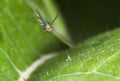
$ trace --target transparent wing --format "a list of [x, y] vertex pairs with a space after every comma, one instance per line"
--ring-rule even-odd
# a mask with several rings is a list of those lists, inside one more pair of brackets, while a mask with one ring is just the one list
[[42, 17], [38, 10], [35, 10], [35, 15], [36, 17], [38, 22], [42, 25], [42, 26], [44, 30], [47, 24], [47, 22], [45, 22], [45, 21]]

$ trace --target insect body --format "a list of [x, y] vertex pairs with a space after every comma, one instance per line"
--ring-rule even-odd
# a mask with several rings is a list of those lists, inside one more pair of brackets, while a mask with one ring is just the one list
[[37, 21], [42, 25], [43, 29], [44, 30], [48, 32], [51, 32], [53, 30], [50, 26], [50, 24], [49, 24], [45, 21], [37, 10], [36, 9], [36, 14], [35, 14], [37, 18]]
[[50, 32], [54, 29], [51, 28], [51, 26], [54, 22], [58, 16], [59, 15], [58, 13], [50, 24], [49, 24], [43, 19], [39, 12], [39, 10], [38, 12], [37, 9], [35, 14], [39, 23], [42, 25], [43, 29], [44, 30], [48, 32]]

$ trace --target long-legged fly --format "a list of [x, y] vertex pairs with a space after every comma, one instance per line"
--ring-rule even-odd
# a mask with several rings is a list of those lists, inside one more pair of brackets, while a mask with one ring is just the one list
[[35, 11], [35, 15], [37, 18], [37, 20], [41, 25], [43, 29], [44, 30], [48, 32], [51, 32], [53, 29], [51, 26], [54, 22], [58, 16], [58, 14], [57, 14], [50, 24], [44, 20], [44, 19], [41, 15], [38, 10]]

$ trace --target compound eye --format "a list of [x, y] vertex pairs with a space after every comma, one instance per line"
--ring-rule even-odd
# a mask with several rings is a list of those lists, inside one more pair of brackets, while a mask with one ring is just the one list
[[49, 32], [53, 31], [52, 30], [52, 28], [49, 28]]
[[45, 31], [49, 32], [52, 31], [52, 30], [53, 29], [48, 26], [46, 26], [45, 29]]

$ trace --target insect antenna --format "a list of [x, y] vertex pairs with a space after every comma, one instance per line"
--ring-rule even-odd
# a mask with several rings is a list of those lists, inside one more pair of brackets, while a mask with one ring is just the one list
[[53, 24], [59, 15], [59, 13], [57, 13], [57, 14], [54, 18], [50, 24], [51, 26]]

